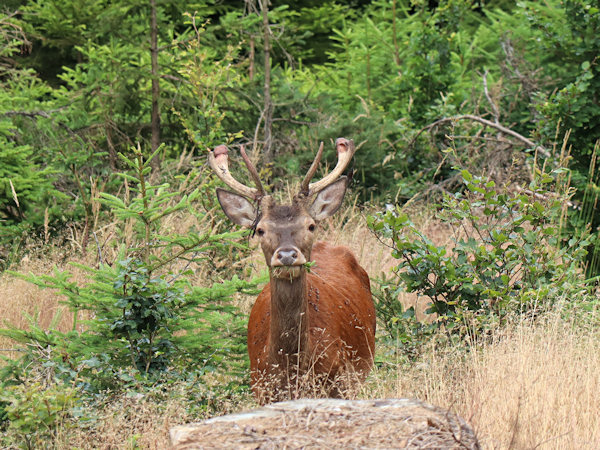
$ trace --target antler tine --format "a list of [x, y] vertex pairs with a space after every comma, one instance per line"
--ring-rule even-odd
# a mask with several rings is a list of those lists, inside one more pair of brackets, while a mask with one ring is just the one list
[[355, 151], [355, 148], [353, 140], [349, 140], [345, 138], [338, 138], [336, 141], [336, 148], [338, 155], [338, 161], [334, 169], [322, 179], [309, 185], [308, 190], [310, 195], [316, 194], [332, 183], [336, 181], [346, 168], [353, 156]]
[[250, 160], [246, 153], [244, 145], [240, 145], [240, 152], [252, 179], [256, 186], [259, 196], [264, 196], [265, 192], [259, 177], [257, 170]]
[[213, 151], [209, 151], [208, 160], [209, 164], [218, 177], [234, 191], [242, 195], [252, 199], [257, 199], [263, 194], [261, 185], [259, 189], [251, 188], [241, 183], [234, 179], [229, 170], [228, 163], [228, 148], [224, 145], [219, 145]]
[[318, 151], [312, 164], [301, 184], [300, 191], [301, 193], [308, 194], [309, 192], [309, 185], [310, 181], [316, 172], [322, 156], [324, 145], [325, 144], [321, 141]]

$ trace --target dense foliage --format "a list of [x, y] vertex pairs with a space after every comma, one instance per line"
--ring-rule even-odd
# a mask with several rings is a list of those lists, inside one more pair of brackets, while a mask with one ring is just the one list
[[[1, 107], [3, 150], [2, 244], [8, 245], [20, 236], [14, 225], [39, 229], [45, 222], [51, 228], [89, 215], [91, 182], [123, 167], [116, 154], [139, 142], [153, 152], [161, 141], [166, 144], [158, 156], [163, 169], [185, 152], [202, 158], [206, 149], [223, 142], [251, 142], [263, 147], [262, 158], [275, 164], [275, 175], [305, 167], [318, 141], [345, 135], [359, 143], [359, 156], [355, 162], [363, 197], [406, 199], [457, 174], [444, 154], [446, 126], [432, 127], [430, 137], [417, 132], [438, 119], [472, 113], [503, 125], [549, 149], [561, 141], [569, 129], [576, 188], [584, 186], [598, 131], [598, 9], [591, 1], [507, 2], [442, 1], [435, 7], [424, 1], [393, 0], [357, 2], [352, 9], [330, 2], [273, 3], [268, 13], [268, 48], [260, 3], [254, 3], [157, 1], [154, 8], [126, 1], [91, 3], [82, 9], [77, 2], [67, 2], [60, 8], [51, 2], [26, 2], [2, 13]], [[522, 142], [505, 140], [508, 152], [532, 149]], [[492, 134], [493, 130], [484, 126], [468, 135]], [[155, 48], [148, 40], [154, 28], [157, 34]], [[452, 135], [462, 136], [460, 126]]]
[[[436, 216], [447, 230], [452, 242], [440, 245], [433, 242], [412, 223], [408, 215], [399, 208], [393, 208], [369, 218], [369, 226], [391, 250], [398, 263], [382, 282], [376, 296], [380, 316], [389, 332], [409, 349], [426, 334], [440, 327], [453, 338], [477, 340], [516, 316], [537, 316], [553, 309], [555, 301], [563, 296], [576, 299], [589, 288], [580, 275], [590, 237], [587, 232], [563, 240], [563, 228], [570, 192], [563, 187], [565, 170], [559, 169], [550, 174], [541, 174], [522, 192], [511, 192], [497, 186], [493, 180], [475, 177], [465, 170], [461, 173], [466, 190], [452, 195], [445, 195]], [[436, 319], [428, 327], [414, 321], [414, 308], [405, 311], [396, 299], [400, 290], [417, 293], [431, 301], [426, 312]]]

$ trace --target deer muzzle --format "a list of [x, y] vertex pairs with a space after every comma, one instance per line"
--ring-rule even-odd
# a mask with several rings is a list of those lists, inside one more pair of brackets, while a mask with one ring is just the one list
[[274, 253], [271, 260], [271, 267], [284, 266], [300, 266], [306, 263], [306, 259], [300, 250], [296, 247], [279, 247]]
[[306, 259], [300, 250], [296, 247], [279, 247], [274, 253], [271, 260], [271, 267], [273, 275], [278, 278], [297, 277], [300, 273], [302, 266], [306, 263]]

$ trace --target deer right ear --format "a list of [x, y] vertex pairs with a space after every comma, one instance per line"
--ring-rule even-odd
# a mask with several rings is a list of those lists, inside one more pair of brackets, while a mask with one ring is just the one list
[[336, 181], [320, 191], [317, 195], [313, 203], [310, 207], [309, 213], [315, 221], [319, 221], [331, 216], [339, 209], [342, 204], [348, 181], [347, 182], [347, 177], [343, 176]]
[[220, 188], [216, 188], [218, 200], [227, 217], [236, 224], [249, 228], [253, 226], [257, 216], [256, 211], [252, 203], [242, 196]]

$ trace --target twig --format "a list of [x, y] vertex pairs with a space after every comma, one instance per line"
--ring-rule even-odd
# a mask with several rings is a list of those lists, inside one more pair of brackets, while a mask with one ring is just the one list
[[483, 81], [484, 93], [486, 97], [492, 108], [494, 117], [494, 122], [499, 125], [499, 111], [495, 103], [492, 99], [489, 93], [487, 81], [488, 70], [486, 69], [482, 77]]
[[97, 246], [98, 256], [100, 266], [104, 265], [104, 263], [102, 255], [102, 250], [98, 240], [96, 232], [92, 232], [93, 235]]
[[258, 121], [257, 122], [255, 129], [252, 151], [253, 155], [256, 153], [256, 148], [257, 146], [259, 129], [263, 119], [265, 116], [265, 110], [261, 108], [261, 113]]
[[187, 269], [190, 265], [196, 258], [200, 252], [196, 251], [192, 256], [192, 257], [187, 263], [182, 270], [180, 270], [178, 274], [171, 278], [168, 282], [168, 284], [171, 284], [181, 276]]
[[573, 433], [573, 432], [574, 431], [570, 430], [566, 432], [556, 436], [551, 437], [540, 442], [533, 447], [533, 449], [536, 449], [547, 443], [551, 441], [557, 440], [563, 437]]
[[[37, 117], [41, 117], [49, 119], [52, 119], [51, 114], [56, 113], [68, 107], [64, 106], [48, 111], [6, 111], [1, 114], [3, 116], [20, 116], [27, 117], [33, 119]], [[56, 120], [55, 119], [55, 123], [60, 127], [64, 129], [67, 133], [73, 137], [80, 138], [76, 131], [60, 121]]]
[[[517, 185], [516, 186], [516, 190], [525, 194], [530, 195], [536, 198], [541, 200], [548, 201], [550, 196], [535, 192], [534, 192], [528, 189], [522, 188], [521, 186]], [[564, 203], [569, 207], [576, 209], [581, 209], [581, 206], [574, 203], [568, 200], [567, 199]]]
[[294, 124], [305, 125], [315, 125], [315, 122], [311, 122], [294, 119], [284, 118], [280, 117], [282, 118], [273, 118], [272, 122], [281, 122], [281, 121], [290, 123]]

